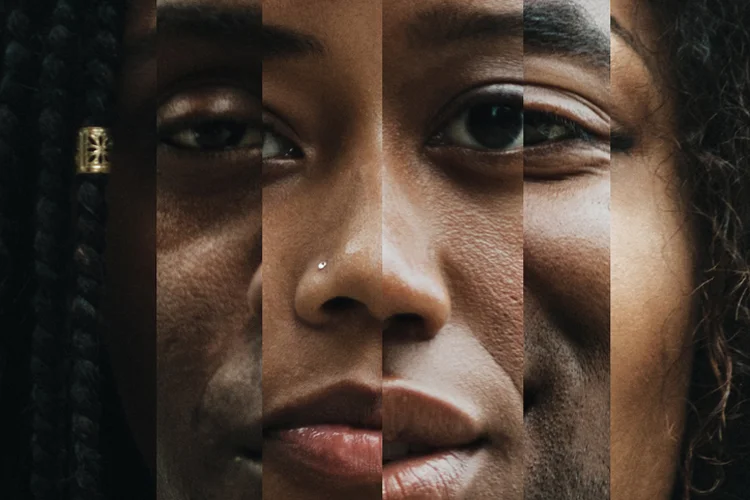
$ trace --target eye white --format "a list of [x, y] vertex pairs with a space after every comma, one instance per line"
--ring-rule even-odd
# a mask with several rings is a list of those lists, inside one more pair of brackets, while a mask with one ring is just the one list
[[270, 131], [266, 131], [263, 136], [262, 155], [262, 159], [276, 158], [283, 155], [285, 151], [282, 139], [277, 135]]

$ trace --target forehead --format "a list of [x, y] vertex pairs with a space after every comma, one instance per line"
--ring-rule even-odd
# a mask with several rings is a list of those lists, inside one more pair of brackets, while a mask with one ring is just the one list
[[[596, 22], [597, 26], [604, 30], [608, 29], [608, 21], [610, 10], [610, 0], [422, 0], [406, 2], [399, 0], [384, 0], [385, 13], [389, 19], [395, 21], [404, 20], [426, 10], [451, 8], [496, 13], [520, 12], [527, 6], [541, 7], [555, 5], [566, 5], [574, 7]], [[631, 3], [631, 0], [626, 0], [619, 3]]]
[[[350, 24], [353, 18], [362, 17], [372, 17], [374, 13], [381, 14], [376, 4], [382, 4], [383, 23], [389, 25], [398, 25], [402, 22], [406, 22], [420, 13], [437, 9], [447, 11], [451, 9], [495, 13], [522, 12], [525, 6], [533, 5], [536, 7], [555, 4], [566, 4], [578, 8], [579, 12], [584, 13], [603, 30], [608, 30], [609, 24], [610, 0], [419, 0], [406, 2], [401, 0], [317, 0], [313, 2], [305, 0], [157, 0], [155, 6], [153, 0], [133, 0], [131, 3], [129, 31], [145, 32], [155, 24], [156, 7], [173, 6], [210, 6], [216, 8], [226, 8], [231, 10], [261, 6], [267, 23], [279, 21], [315, 32], [335, 31]], [[632, 9], [634, 2], [630, 0], [612, 0], [612, 12]]]

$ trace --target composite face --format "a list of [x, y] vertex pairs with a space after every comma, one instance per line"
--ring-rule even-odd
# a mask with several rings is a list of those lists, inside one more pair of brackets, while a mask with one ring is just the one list
[[420, 0], [324, 0], [158, 0], [157, 5], [157, 240], [157, 480], [160, 496], [177, 499], [277, 499], [634, 499], [669, 498], [676, 466], [689, 370], [688, 338], [692, 263], [672, 158], [670, 97], [648, 54], [655, 30], [647, 11], [626, 0]]

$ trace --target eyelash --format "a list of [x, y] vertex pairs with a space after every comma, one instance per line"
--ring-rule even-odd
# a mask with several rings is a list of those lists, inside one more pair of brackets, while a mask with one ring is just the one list
[[571, 130], [575, 136], [575, 139], [579, 139], [588, 142], [592, 142], [597, 139], [597, 134], [574, 121], [562, 116], [547, 112], [541, 112], [530, 110], [524, 110], [524, 123], [526, 123], [528, 116], [542, 117], [553, 125], [559, 125], [567, 128]]
[[[158, 133], [159, 141], [171, 148], [187, 154], [215, 156], [220, 155], [233, 155], [244, 150], [261, 150], [262, 155], [269, 134], [275, 136], [285, 150], [284, 157], [289, 158], [296, 158], [304, 156], [301, 149], [295, 145], [293, 141], [289, 139], [271, 123], [265, 122], [245, 121], [241, 119], [211, 117], [186, 120], [181, 122], [163, 127]], [[246, 147], [209, 148], [193, 147], [180, 144], [176, 137], [178, 134], [196, 130], [212, 125], [244, 128], [243, 133], [259, 131], [262, 137], [262, 141], [259, 148], [255, 147], [250, 148]]]
[[[454, 113], [450, 119], [442, 125], [438, 132], [433, 135], [427, 143], [431, 146], [437, 146], [472, 149], [493, 153], [510, 151], [514, 149], [523, 149], [528, 150], [571, 141], [581, 141], [594, 144], [597, 140], [606, 141], [605, 137], [573, 120], [557, 114], [543, 111], [524, 109], [520, 133], [524, 140], [523, 134], [531, 123], [565, 127], [571, 137], [547, 140], [530, 146], [522, 145], [518, 148], [512, 148], [471, 147], [454, 144], [447, 139], [447, 132], [456, 121], [466, 117], [469, 111], [483, 105], [492, 104], [499, 106], [512, 102], [513, 96], [506, 96], [505, 98], [499, 97], [496, 101], [476, 102], [465, 105], [458, 113]], [[615, 132], [611, 130], [609, 138], [611, 152], [627, 154], [635, 145], [635, 137], [631, 134], [621, 131]]]
[[[300, 158], [304, 156], [301, 149], [272, 123], [265, 121], [261, 124], [233, 119], [193, 119], [176, 125], [168, 126], [158, 134], [160, 141], [173, 148], [185, 151], [193, 151], [194, 153], [214, 155], [234, 151], [240, 148], [221, 150], [204, 150], [176, 145], [172, 139], [177, 133], [182, 132], [211, 124], [220, 124], [239, 125], [249, 127], [256, 125], [262, 129], [263, 144], [260, 149], [264, 147], [267, 134], [272, 134], [289, 145], [288, 150], [281, 158]], [[541, 147], [545, 144], [549, 144], [575, 140], [590, 142], [597, 140], [597, 134], [589, 129], [570, 119], [553, 113], [530, 110], [524, 110], [523, 127], [529, 122], [528, 118], [533, 116], [537, 122], [562, 126], [572, 132], [573, 138], [546, 141], [539, 146], [535, 145], [530, 147]], [[610, 147], [612, 152], [627, 153], [635, 147], [635, 138], [627, 132], [612, 132], [610, 136]], [[478, 105], [475, 103], [463, 108], [460, 113], [455, 115], [428, 141], [428, 145], [437, 146], [462, 147], [453, 145], [445, 141], [445, 131], [451, 123], [463, 116], [473, 107]]]

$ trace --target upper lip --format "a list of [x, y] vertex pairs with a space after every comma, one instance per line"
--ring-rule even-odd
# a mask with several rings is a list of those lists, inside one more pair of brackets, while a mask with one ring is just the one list
[[264, 435], [280, 430], [320, 425], [345, 425], [357, 428], [382, 429], [384, 441], [423, 445], [435, 448], [454, 448], [470, 445], [486, 437], [480, 421], [473, 412], [469, 411], [456, 402], [429, 393], [402, 380], [385, 380], [381, 390], [345, 382], [321, 389], [264, 414], [263, 425]]
[[385, 442], [398, 442], [423, 445], [435, 448], [455, 448], [470, 445], [484, 438], [484, 432], [480, 421], [477, 417], [457, 403], [425, 392], [408, 384], [408, 382], [395, 380], [384, 381], [382, 394], [383, 400], [383, 437]]
[[264, 414], [263, 425], [264, 434], [278, 430], [330, 424], [343, 425], [359, 428], [378, 429], [382, 428], [382, 415], [380, 409], [380, 394], [378, 389], [347, 382], [344, 382], [321, 389]]

